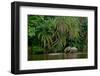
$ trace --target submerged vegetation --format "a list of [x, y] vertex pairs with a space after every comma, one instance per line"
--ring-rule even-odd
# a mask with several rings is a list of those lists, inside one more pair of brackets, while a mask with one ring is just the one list
[[58, 53], [63, 53], [65, 48], [69, 46], [72, 47], [74, 47], [78, 49], [78, 52], [87, 52], [87, 31], [88, 21], [87, 17], [83, 17], [67, 16], [48, 16], [32, 15], [28, 15], [28, 59], [31, 59], [31, 56], [37, 54], [41, 54]]

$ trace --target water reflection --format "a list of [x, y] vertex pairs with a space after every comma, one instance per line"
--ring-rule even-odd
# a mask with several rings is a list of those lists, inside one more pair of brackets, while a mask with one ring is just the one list
[[53, 53], [51, 54], [42, 54], [36, 55], [32, 55], [29, 60], [51, 60], [64, 59], [74, 59], [87, 58], [87, 56], [88, 58], [87, 53], [67, 53], [69, 54], [61, 53]]

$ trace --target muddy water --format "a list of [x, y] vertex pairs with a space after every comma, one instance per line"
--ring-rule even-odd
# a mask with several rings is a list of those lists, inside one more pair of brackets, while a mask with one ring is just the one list
[[34, 55], [33, 54], [29, 60], [51, 60], [64, 59], [80, 59], [87, 58], [88, 57], [86, 53], [72, 53], [68, 54], [62, 53], [50, 53], [52, 54], [47, 54], [49, 55], [45, 54]]

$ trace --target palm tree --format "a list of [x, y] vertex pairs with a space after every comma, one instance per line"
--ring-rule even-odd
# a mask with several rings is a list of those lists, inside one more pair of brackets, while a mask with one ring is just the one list
[[[69, 41], [67, 40], [71, 39], [71, 40], [73, 39], [77, 39], [79, 37], [80, 25], [78, 17], [72, 17], [69, 16], [65, 17], [56, 17], [56, 31], [54, 33], [55, 40], [53, 46], [57, 45], [57, 42], [60, 46], [61, 47], [63, 48], [67, 46], [65, 45], [69, 45]], [[67, 41], [68, 41], [68, 42], [67, 43]], [[59, 46], [58, 45], [58, 47], [59, 47]]]
[[51, 47], [52, 43], [53, 42], [52, 37], [54, 30], [52, 29], [54, 29], [52, 21], [53, 23], [53, 21], [49, 19], [50, 20], [45, 20], [43, 24], [42, 23], [39, 29], [38, 36], [38, 40], [39, 38], [41, 42], [41, 46], [42, 44], [43, 48], [45, 48], [44, 54], [45, 52], [47, 54]]

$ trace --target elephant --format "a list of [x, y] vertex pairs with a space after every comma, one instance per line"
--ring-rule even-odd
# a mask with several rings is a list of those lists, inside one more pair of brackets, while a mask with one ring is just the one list
[[71, 49], [71, 47], [69, 46], [64, 49], [64, 53], [69, 53]]
[[75, 47], [71, 47], [69, 46], [65, 48], [64, 51], [66, 53], [75, 53], [79, 50]]
[[70, 50], [71, 53], [75, 53], [79, 50], [75, 47], [72, 47]]

